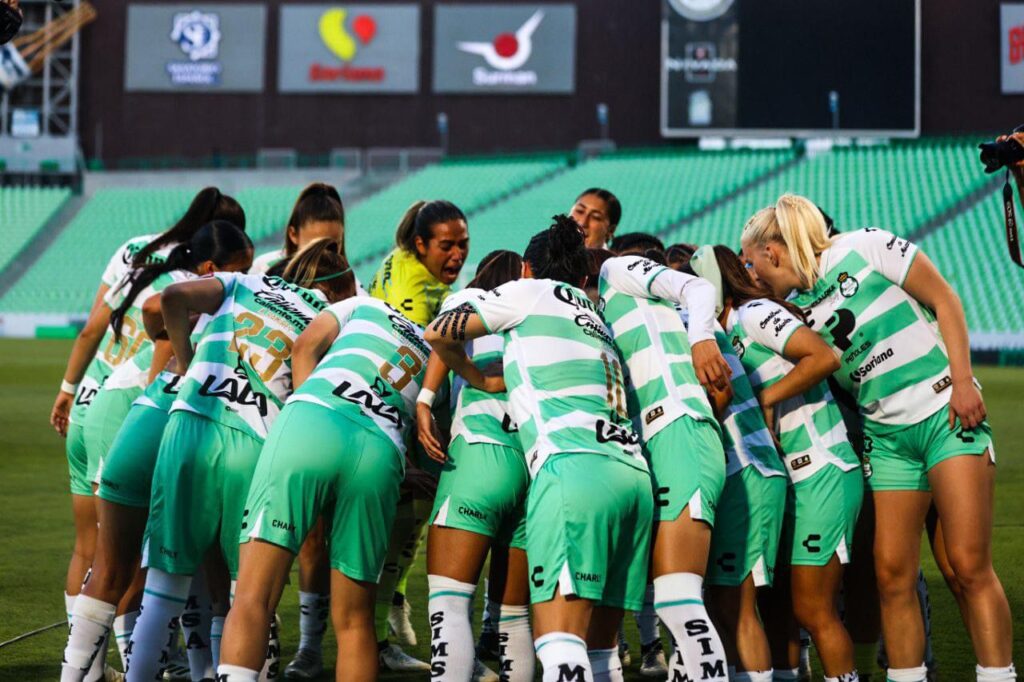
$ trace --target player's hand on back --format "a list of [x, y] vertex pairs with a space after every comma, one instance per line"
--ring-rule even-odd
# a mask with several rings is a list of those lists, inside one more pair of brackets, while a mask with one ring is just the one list
[[729, 384], [729, 379], [731, 372], [729, 365], [722, 355], [715, 340], [709, 339], [694, 344], [691, 348], [692, 361], [699, 382], [707, 389], [713, 387], [724, 391]]

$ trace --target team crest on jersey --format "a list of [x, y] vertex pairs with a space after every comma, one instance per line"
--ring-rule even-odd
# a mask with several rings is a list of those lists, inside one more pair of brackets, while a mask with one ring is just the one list
[[854, 277], [843, 271], [838, 277], [837, 280], [839, 284], [839, 289], [842, 296], [846, 298], [849, 298], [855, 295], [859, 289], [859, 281]]

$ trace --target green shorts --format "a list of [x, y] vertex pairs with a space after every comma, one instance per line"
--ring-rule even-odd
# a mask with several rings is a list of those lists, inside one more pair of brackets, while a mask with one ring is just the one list
[[715, 585], [738, 586], [743, 583], [747, 576], [752, 574], [755, 586], [772, 586], [788, 486], [786, 475], [765, 477], [755, 466], [748, 466], [742, 470], [728, 477], [719, 502], [719, 514], [712, 535], [706, 583]]
[[144, 405], [132, 405], [104, 461], [97, 493], [101, 499], [121, 505], [149, 509], [153, 475], [163, 431], [170, 417], [167, 411]]
[[84, 427], [78, 422], [68, 424], [65, 446], [69, 469], [70, 491], [73, 495], [93, 496], [92, 483], [88, 475], [88, 458], [86, 450], [84, 435]]
[[523, 453], [517, 449], [488, 443], [470, 443], [460, 436], [452, 441], [439, 481], [430, 522], [435, 525], [469, 531], [492, 538], [497, 544], [526, 549], [526, 499], [529, 487], [529, 474]]
[[683, 416], [676, 420], [651, 438], [645, 448], [650, 463], [652, 482], [654, 489], [656, 521], [675, 521], [688, 505], [690, 518], [703, 521], [714, 527], [717, 505], [726, 479], [726, 460], [720, 434], [712, 423]]
[[189, 411], [172, 411], [162, 437], [153, 476], [152, 499], [143, 556], [144, 565], [174, 574], [193, 576], [210, 548], [218, 539], [232, 577], [238, 576], [238, 541], [246, 497], [263, 443], [252, 436]]
[[852, 551], [854, 532], [864, 493], [863, 473], [860, 467], [844, 472], [837, 466], [829, 464], [809, 478], [789, 486], [779, 550], [779, 561], [793, 565], [825, 566], [835, 553], [843, 564], [849, 563]]
[[563, 454], [553, 456], [544, 463], [530, 486], [527, 502], [527, 547], [533, 604], [550, 601], [557, 588], [562, 595], [573, 594], [600, 605], [636, 611], [641, 609], [648, 578], [648, 567], [653, 518], [653, 502], [650, 477], [647, 473], [604, 455], [590, 454]]
[[99, 483], [102, 476], [102, 469], [109, 450], [133, 403], [144, 392], [139, 388], [129, 388], [125, 389], [100, 389], [92, 402], [83, 422], [88, 464], [87, 474], [91, 483]]
[[958, 419], [954, 430], [949, 428], [948, 405], [921, 422], [908, 426], [887, 425], [865, 420], [864, 459], [868, 485], [873, 490], [899, 490], [930, 491], [927, 472], [937, 464], [949, 458], [964, 455], [981, 455], [987, 450], [993, 464], [995, 459], [991, 428], [986, 420], [970, 431], [962, 429]]
[[307, 402], [294, 402], [286, 405], [272, 427], [258, 465], [246, 504], [240, 537], [242, 543], [254, 538], [275, 544], [297, 554], [306, 535], [322, 514], [325, 519], [331, 566], [354, 580], [377, 583], [380, 576], [396, 511], [403, 474], [403, 457], [389, 439], [334, 410]]

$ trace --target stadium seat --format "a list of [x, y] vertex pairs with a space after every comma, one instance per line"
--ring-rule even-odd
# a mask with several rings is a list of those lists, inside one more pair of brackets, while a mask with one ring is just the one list
[[616, 194], [623, 206], [623, 217], [618, 229], [620, 233], [636, 231], [660, 232], [677, 220], [717, 200], [791, 158], [790, 151], [738, 151], [706, 152], [683, 150], [627, 152], [598, 157], [473, 216], [471, 221], [472, 249], [469, 261], [475, 263], [493, 249], [512, 249], [521, 252], [530, 236], [550, 224], [550, 216], [568, 212], [579, 193], [590, 187], [606, 187]]
[[71, 190], [64, 188], [15, 187], [0, 188], [0, 271], [6, 268], [18, 253], [31, 241], [71, 195]]
[[965, 309], [973, 347], [997, 348], [1001, 345], [995, 335], [1019, 335], [1024, 327], [1024, 309], [1019, 303], [1024, 300], [1024, 271], [1012, 263], [1008, 257], [1002, 213], [1001, 194], [997, 191], [966, 212], [956, 217], [922, 240], [920, 245], [959, 294]]
[[735, 247], [744, 224], [758, 209], [772, 204], [781, 193], [792, 192], [807, 196], [829, 213], [840, 229], [878, 226], [904, 235], [946, 210], [988, 180], [978, 163], [975, 143], [964, 140], [939, 139], [916, 142], [900, 142], [882, 146], [839, 148], [799, 163], [669, 234], [665, 242], [722, 243]]

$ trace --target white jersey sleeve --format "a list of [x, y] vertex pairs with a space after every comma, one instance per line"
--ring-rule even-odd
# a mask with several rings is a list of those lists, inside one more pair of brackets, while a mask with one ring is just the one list
[[868, 228], [840, 235], [834, 245], [857, 252], [878, 272], [894, 284], [902, 285], [907, 275], [919, 248], [913, 243], [888, 231], [877, 228]]
[[330, 305], [324, 311], [324, 313], [330, 313], [336, 318], [340, 327], [344, 327], [358, 306], [362, 303], [358, 295]]
[[708, 282], [698, 277], [676, 271], [639, 256], [623, 256], [606, 260], [602, 267], [601, 276], [612, 288], [631, 296], [652, 299], [661, 299], [688, 308], [690, 322], [688, 335], [691, 346], [696, 343], [714, 339], [715, 304], [715, 288]]
[[136, 237], [119, 246], [109, 261], [101, 277], [101, 282], [109, 287], [114, 287], [121, 282], [125, 275], [129, 272], [135, 251], [133, 247], [138, 242], [140, 238]]
[[804, 326], [800, 320], [778, 303], [764, 299], [759, 299], [742, 305], [737, 311], [739, 320], [744, 332], [755, 342], [759, 343], [781, 356], [790, 337], [799, 327]]
[[283, 249], [277, 249], [260, 255], [254, 259], [249, 270], [249, 274], [261, 274], [265, 273], [273, 266], [282, 260], [288, 258]]
[[522, 279], [504, 284], [490, 291], [484, 292], [465, 301], [475, 309], [489, 333], [497, 333], [511, 329], [520, 325], [534, 306], [535, 301], [542, 295], [551, 293], [552, 289], [551, 284], [545, 284], [543, 280]]

